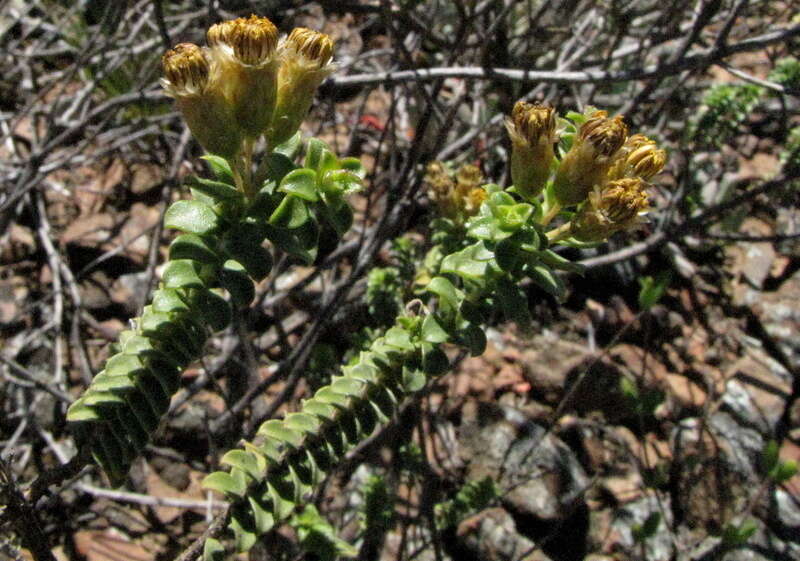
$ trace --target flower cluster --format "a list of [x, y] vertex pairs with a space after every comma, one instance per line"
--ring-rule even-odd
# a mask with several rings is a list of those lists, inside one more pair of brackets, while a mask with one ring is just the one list
[[649, 180], [664, 168], [667, 153], [657, 147], [655, 142], [641, 134], [628, 135], [629, 131], [621, 116], [611, 117], [604, 111], [589, 109], [585, 115], [572, 115], [576, 130], [570, 147], [559, 161], [554, 155], [554, 145], [565, 129], [574, 124], [564, 119], [560, 128], [554, 108], [518, 101], [506, 124], [512, 143], [511, 173], [515, 191], [528, 201], [533, 201], [547, 186], [542, 224], [547, 225], [563, 208], [576, 207], [569, 222], [548, 234], [552, 241], [572, 238], [581, 242], [596, 242], [605, 240], [615, 232], [632, 228], [641, 221], [641, 216], [650, 208], [646, 191]]
[[424, 180], [429, 195], [436, 205], [439, 215], [461, 223], [467, 218], [476, 214], [481, 204], [487, 198], [487, 193], [481, 186], [484, 180], [482, 173], [477, 166], [470, 164], [462, 165], [454, 175], [442, 162], [435, 161], [428, 164]]
[[333, 41], [326, 35], [306, 28], [296, 28], [287, 36], [279, 40], [277, 29], [268, 18], [254, 16], [217, 23], [207, 31], [207, 48], [183, 42], [165, 53], [162, 60], [164, 77], [162, 84], [167, 94], [174, 98], [192, 132], [206, 150], [232, 161], [247, 153], [253, 142], [263, 135], [272, 147], [289, 139], [298, 129], [310, 107], [315, 90], [332, 71]]

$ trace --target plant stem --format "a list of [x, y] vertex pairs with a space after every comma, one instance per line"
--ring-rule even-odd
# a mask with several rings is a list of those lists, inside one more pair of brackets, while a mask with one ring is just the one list
[[568, 222], [556, 228], [547, 232], [547, 236], [548, 240], [551, 244], [558, 242], [570, 236], [572, 232], [572, 222]]

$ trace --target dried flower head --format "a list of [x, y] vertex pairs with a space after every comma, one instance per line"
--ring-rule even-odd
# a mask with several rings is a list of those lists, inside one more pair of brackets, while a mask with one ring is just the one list
[[603, 241], [617, 231], [632, 229], [641, 223], [641, 217], [649, 208], [649, 203], [646, 191], [646, 184], [641, 178], [624, 178], [609, 182], [602, 187], [595, 187], [584, 204], [579, 210], [572, 223], [571, 232], [576, 239], [583, 241]]
[[212, 25], [207, 32], [207, 42], [213, 48], [227, 48], [240, 63], [255, 66], [267, 63], [273, 58], [278, 42], [278, 30], [268, 18], [252, 15], [248, 18], [240, 18]]
[[190, 43], [181, 43], [165, 53], [162, 58], [162, 65], [164, 76], [161, 83], [167, 94], [174, 98], [190, 129], [203, 147], [208, 151], [229, 158], [238, 153], [241, 145], [241, 134], [234, 120], [231, 107], [217, 89], [213, 87], [212, 66], [207, 50]]
[[280, 63], [278, 78], [277, 102], [268, 137], [272, 145], [287, 141], [297, 130], [310, 109], [314, 94], [321, 83], [335, 69], [335, 65], [331, 62], [333, 54], [333, 42], [327, 34], [304, 28], [296, 28], [280, 43], [278, 48]]
[[511, 170], [512, 180], [517, 191], [525, 198], [529, 200], [538, 195], [544, 187], [549, 176], [554, 156], [553, 146], [556, 140], [556, 113], [552, 107], [532, 104], [518, 100], [513, 109], [511, 118], [506, 120], [505, 125], [512, 142]]
[[608, 179], [612, 180], [627, 177], [638, 177], [647, 180], [660, 173], [666, 162], [666, 151], [658, 149], [654, 141], [641, 134], [637, 134], [629, 138], [616, 156], [608, 173]]
[[269, 19], [253, 15], [248, 18], [240, 18], [215, 24], [207, 31], [207, 39], [211, 49], [213, 87], [219, 90], [232, 107], [238, 125], [247, 137], [256, 138], [265, 132], [272, 118], [277, 97], [277, 78], [279, 62], [277, 55], [278, 31]]
[[593, 187], [603, 183], [616, 154], [625, 143], [628, 130], [620, 115], [609, 119], [605, 111], [596, 111], [580, 128], [570, 150], [564, 157], [559, 167], [554, 183], [554, 194], [560, 205], [565, 206], [578, 204], [585, 200]]
[[333, 53], [333, 42], [328, 35], [306, 28], [294, 28], [286, 40], [285, 45], [285, 49], [294, 53], [302, 58], [304, 62], [319, 69], [324, 67], [330, 63]]
[[208, 84], [210, 68], [206, 53], [199, 47], [191, 43], [181, 43], [166, 52], [162, 57], [162, 65], [164, 77], [161, 83], [167, 94], [172, 97], [200, 95], [204, 92]]

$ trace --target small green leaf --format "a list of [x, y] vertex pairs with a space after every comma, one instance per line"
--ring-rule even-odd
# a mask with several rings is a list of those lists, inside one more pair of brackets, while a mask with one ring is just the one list
[[232, 313], [230, 305], [223, 297], [210, 290], [204, 289], [196, 291], [194, 296], [195, 310], [197, 314], [201, 317], [203, 322], [210, 327], [212, 331], [220, 331], [226, 328], [230, 324]]
[[533, 282], [550, 294], [561, 300], [565, 297], [565, 287], [560, 277], [551, 270], [548, 266], [542, 265], [536, 265], [529, 268], [528, 273]]
[[330, 386], [326, 386], [319, 389], [314, 395], [314, 400], [319, 401], [343, 408], [347, 407], [350, 401], [350, 396], [335, 392]]
[[779, 444], [773, 439], [766, 443], [762, 452], [761, 461], [762, 468], [767, 474], [771, 471], [778, 465], [779, 457]]
[[231, 476], [229, 473], [218, 471], [210, 474], [203, 479], [202, 483], [202, 487], [206, 489], [216, 491], [231, 496], [243, 497], [246, 492], [246, 486], [240, 481]]
[[203, 556], [203, 561], [224, 561], [225, 557], [225, 550], [221, 543], [218, 540], [208, 537], [204, 543]]
[[365, 384], [365, 383], [358, 379], [344, 376], [339, 377], [335, 377], [332, 381], [330, 385], [331, 390], [337, 393], [348, 396], [358, 396]]
[[426, 290], [435, 294], [439, 297], [440, 306], [454, 312], [458, 310], [460, 300], [463, 299], [463, 295], [447, 278], [436, 276], [427, 285]]
[[287, 427], [281, 420], [273, 419], [262, 424], [257, 434], [286, 443], [294, 447], [299, 447], [302, 443], [305, 435], [301, 432]]
[[151, 304], [154, 311], [167, 313], [176, 312], [183, 312], [189, 309], [187, 305], [180, 296], [177, 290], [166, 288], [156, 290], [153, 294]]
[[307, 201], [314, 202], [319, 201], [319, 194], [317, 190], [317, 173], [311, 169], [301, 168], [292, 171], [287, 174], [280, 183], [279, 187], [279, 191], [291, 194]]
[[255, 287], [241, 264], [234, 260], [228, 260], [224, 264], [220, 274], [220, 281], [223, 287], [230, 293], [233, 303], [237, 306], [241, 308], [249, 306], [255, 296]]
[[403, 351], [413, 351], [414, 347], [409, 334], [407, 331], [399, 327], [392, 327], [385, 334], [384, 339], [387, 344]]
[[639, 278], [640, 290], [638, 299], [641, 310], [649, 310], [658, 302], [663, 295], [670, 281], [671, 274], [667, 271], [655, 278], [648, 276]]
[[218, 180], [232, 185], [234, 182], [233, 174], [228, 161], [221, 157], [211, 154], [207, 154], [200, 157], [207, 161], [213, 173]]
[[302, 135], [300, 131], [297, 131], [291, 138], [275, 146], [272, 153], [277, 153], [285, 157], [290, 160], [294, 158], [302, 144]]
[[242, 504], [233, 506], [233, 511], [231, 517], [230, 527], [234, 533], [234, 539], [236, 550], [240, 552], [248, 551], [254, 546], [258, 539], [258, 537], [254, 529], [245, 505]]
[[421, 329], [421, 337], [423, 341], [430, 343], [437, 344], [447, 342], [450, 338], [449, 334], [445, 331], [437, 321], [435, 315], [429, 314], [424, 318]]
[[190, 259], [205, 264], [217, 264], [219, 257], [206, 240], [195, 234], [181, 234], [173, 240], [170, 245], [169, 252], [170, 260], [185, 259]]
[[537, 257], [545, 264], [553, 268], [553, 269], [582, 274], [585, 272], [585, 266], [581, 264], [572, 262], [551, 250], [547, 249], [538, 252]]
[[304, 225], [310, 218], [310, 214], [306, 205], [301, 199], [291, 194], [287, 194], [276, 209], [269, 218], [269, 224], [282, 228], [289, 229], [297, 229]]
[[440, 271], [443, 273], [453, 273], [467, 280], [484, 281], [487, 273], [487, 267], [491, 262], [495, 255], [486, 248], [483, 242], [479, 242], [465, 248], [458, 252], [446, 256], [442, 262]]
[[234, 449], [226, 452], [220, 460], [220, 464], [236, 467], [248, 475], [254, 480], [258, 481], [263, 477], [264, 473], [260, 468], [256, 457], [250, 453], [243, 450]]
[[273, 514], [269, 511], [268, 507], [264, 505], [253, 496], [248, 496], [248, 500], [254, 520], [255, 528], [260, 535], [266, 534], [268, 532], [275, 526], [275, 520]]
[[274, 152], [267, 156], [265, 181], [279, 184], [285, 176], [297, 167], [289, 157], [281, 153]]
[[204, 288], [205, 286], [197, 271], [196, 262], [186, 259], [180, 259], [168, 262], [164, 270], [162, 277], [162, 281], [165, 288], [172, 289]]
[[360, 179], [364, 179], [366, 176], [366, 171], [360, 159], [353, 157], [346, 157], [339, 160], [339, 164], [342, 170], [345, 170], [355, 175]]
[[303, 405], [303, 412], [314, 415], [324, 420], [333, 420], [338, 414], [339, 408], [327, 402], [313, 398], [306, 401]]
[[309, 138], [307, 145], [306, 157], [304, 163], [304, 167], [317, 171], [319, 171], [319, 169], [323, 160], [323, 155], [325, 151], [330, 152], [327, 145], [321, 140], [314, 138]]
[[182, 200], [174, 203], [169, 207], [165, 214], [164, 223], [165, 227], [179, 230], [184, 232], [202, 235], [209, 234], [216, 230], [218, 226], [218, 220], [217, 216], [211, 208], [207, 205], [198, 201], [192, 200]]
[[223, 239], [223, 246], [230, 256], [244, 266], [247, 273], [256, 281], [262, 280], [270, 273], [272, 266], [272, 255], [261, 245], [266, 233], [259, 225], [247, 222], [241, 222], [228, 229]]
[[313, 415], [303, 412], [295, 412], [286, 415], [283, 422], [290, 429], [298, 431], [304, 434], [316, 433], [320, 425], [319, 419]]
[[798, 472], [798, 466], [796, 461], [792, 460], [780, 461], [776, 467], [770, 472], [770, 477], [774, 480], [776, 484], [781, 484], [793, 478]]
[[186, 182], [192, 189], [200, 192], [218, 202], [227, 201], [239, 201], [243, 199], [243, 195], [234, 185], [224, 182], [211, 180], [198, 177], [192, 177]]
[[423, 371], [415, 368], [402, 367], [402, 381], [403, 387], [406, 392], [411, 393], [421, 390], [425, 385], [427, 381], [427, 377]]

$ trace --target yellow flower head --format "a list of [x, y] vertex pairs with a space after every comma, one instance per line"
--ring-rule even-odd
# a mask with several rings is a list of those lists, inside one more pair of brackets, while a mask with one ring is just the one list
[[331, 62], [333, 54], [333, 42], [327, 34], [304, 28], [295, 28], [280, 44], [278, 48], [281, 64], [278, 79], [277, 106], [270, 126], [269, 139], [273, 145], [286, 141], [293, 136], [310, 109], [315, 92], [324, 79], [334, 71], [335, 65]]
[[585, 200], [593, 187], [603, 182], [616, 154], [625, 143], [627, 137], [628, 129], [620, 115], [609, 119], [605, 111], [596, 111], [580, 128], [570, 150], [564, 157], [557, 172], [554, 184], [554, 193], [560, 205], [567, 206], [578, 204]]
[[536, 105], [518, 100], [513, 109], [511, 118], [504, 122], [512, 142], [511, 169], [512, 181], [518, 193], [529, 200], [537, 196], [543, 189], [549, 176], [554, 156], [553, 146], [556, 140], [556, 114], [554, 108], [543, 105]]
[[200, 143], [208, 151], [230, 159], [239, 151], [241, 144], [241, 134], [234, 120], [231, 108], [222, 95], [213, 86], [213, 65], [207, 50], [190, 43], [181, 43], [165, 53], [162, 58], [163, 77], [161, 84], [167, 94], [174, 98], [190, 129]]

